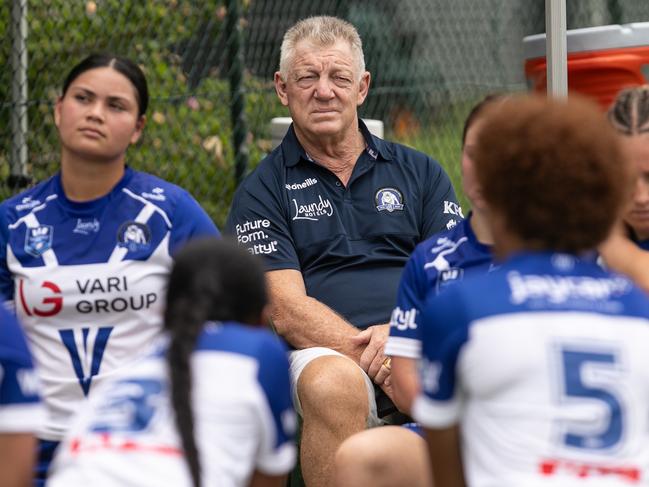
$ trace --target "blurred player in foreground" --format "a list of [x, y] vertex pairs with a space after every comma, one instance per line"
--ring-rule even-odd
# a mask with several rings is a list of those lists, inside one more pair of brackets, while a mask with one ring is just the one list
[[494, 240], [494, 253], [503, 262], [497, 271], [469, 280], [428, 301], [422, 313], [422, 393], [413, 404], [413, 416], [425, 426], [435, 483], [439, 486], [607, 486], [647, 485], [649, 481], [649, 299], [627, 279], [604, 271], [591, 261], [578, 258], [604, 241], [625, 204], [632, 172], [618, 138], [596, 107], [582, 100], [556, 101], [522, 96], [486, 110], [475, 153], [477, 180], [481, 184]]
[[0, 305], [0, 487], [22, 487], [31, 485], [36, 454], [36, 443], [35, 434], [44, 419], [44, 411], [38, 396], [38, 383], [33, 368], [31, 356], [21, 329], [14, 317], [8, 313]]
[[[386, 354], [391, 355], [392, 381], [395, 402], [401, 411], [409, 414], [412, 402], [420, 391], [417, 362], [421, 356], [420, 327], [418, 323], [421, 308], [429, 295], [439, 293], [469, 276], [488, 272], [493, 269], [491, 247], [492, 239], [483, 209], [481, 190], [476, 180], [473, 158], [478, 132], [482, 124], [480, 116], [485, 108], [503, 99], [504, 95], [488, 95], [472, 108], [465, 122], [462, 138], [462, 160], [463, 188], [472, 205], [471, 214], [451, 229], [437, 233], [417, 246], [407, 263], [401, 278], [396, 306], [392, 314], [390, 333], [386, 347]], [[426, 486], [430, 484], [427, 449], [419, 427], [410, 423], [406, 428], [399, 426], [387, 426], [368, 430], [355, 434], [344, 442], [336, 453], [336, 484], [340, 486], [351, 485], [371, 485], [375, 487], [398, 485], [407, 485], [411, 487]], [[401, 468], [392, 468], [396, 463]]]
[[255, 258], [232, 243], [208, 239], [191, 242], [177, 254], [170, 279], [164, 323], [168, 338], [154, 354], [93, 393], [55, 459], [53, 475], [47, 486], [62, 487], [77, 485], [108, 486], [162, 486], [279, 487], [285, 484], [286, 475], [294, 466], [296, 453], [293, 440], [295, 417], [292, 405], [286, 349], [272, 333], [258, 326], [265, 318], [266, 296], [263, 270]]

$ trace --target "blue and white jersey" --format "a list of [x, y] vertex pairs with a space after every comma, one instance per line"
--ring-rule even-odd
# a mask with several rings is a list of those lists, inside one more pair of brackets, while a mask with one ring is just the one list
[[472, 487], [566, 486], [610, 486], [649, 485], [649, 298], [625, 278], [603, 270], [592, 261], [581, 261], [565, 254], [538, 253], [516, 255], [492, 273], [469, 280], [428, 301], [422, 313], [422, 394], [414, 401], [413, 416], [427, 428], [445, 428], [460, 422], [465, 477]]
[[187, 192], [156, 177], [127, 168], [124, 177], [108, 195], [93, 201], [80, 203], [67, 200], [58, 175], [0, 204], [0, 291], [11, 299], [29, 340], [43, 389], [42, 395], [49, 413], [46, 424], [38, 437], [55, 441], [60, 439], [72, 414], [96, 381], [134, 360], [159, 332], [164, 291], [174, 251], [188, 239], [201, 235], [218, 235], [218, 231], [207, 215]]
[[0, 434], [7, 433], [36, 433], [44, 420], [44, 410], [39, 398], [38, 380], [33, 367], [31, 356], [21, 329], [15, 318], [0, 306]]
[[[289, 370], [286, 347], [270, 332], [233, 323], [206, 325], [191, 358], [192, 381], [191, 404], [194, 413], [195, 437], [202, 469], [202, 484], [206, 486], [241, 487], [249, 485], [251, 475], [256, 470], [269, 475], [282, 475], [294, 468], [296, 453], [294, 438], [296, 420], [291, 401]], [[48, 486], [65, 487], [73, 485], [112, 486], [118, 485], [157, 486], [191, 486], [191, 480], [176, 427], [170, 397], [167, 363], [164, 356], [167, 346], [163, 344], [162, 351], [142, 361], [128, 371], [102, 385], [92, 395], [57, 452]]]
[[407, 263], [402, 275], [397, 296], [397, 301], [390, 320], [390, 334], [384, 351], [387, 355], [418, 359], [421, 355], [421, 344], [419, 320], [421, 309], [428, 295], [436, 295], [449, 286], [462, 281], [464, 277], [483, 274], [493, 269], [491, 247], [479, 242], [470, 226], [471, 214], [466, 219], [461, 221], [452, 229], [438, 233], [417, 246]]

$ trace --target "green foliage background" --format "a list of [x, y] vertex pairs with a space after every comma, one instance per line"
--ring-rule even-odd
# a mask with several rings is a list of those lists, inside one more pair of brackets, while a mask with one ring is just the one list
[[[58, 168], [59, 146], [52, 113], [53, 105], [60, 92], [62, 82], [71, 67], [91, 52], [107, 51], [130, 57], [140, 64], [147, 77], [151, 99], [146, 130], [140, 142], [129, 150], [127, 161], [134, 168], [150, 172], [184, 187], [194, 195], [218, 224], [223, 225], [235, 186], [227, 73], [218, 65], [213, 66], [195, 87], [189, 85], [187, 68], [183, 66], [182, 46], [191, 46], [192, 38], [201, 28], [209, 27], [211, 40], [216, 41], [224, 28], [226, 12], [224, 2], [215, 0], [189, 1], [97, 0], [97, 3], [78, 0], [42, 0], [28, 5], [28, 25], [29, 133], [28, 138], [29, 168], [35, 182], [52, 175]], [[268, 121], [274, 116], [287, 115], [276, 99], [272, 84], [247, 75], [244, 81], [248, 93], [246, 111], [249, 128], [250, 158], [254, 166], [270, 148]], [[5, 101], [0, 107], [0, 176], [5, 181], [9, 171], [10, 123], [11, 69], [0, 70], [0, 102]], [[10, 4], [0, 7], [0, 35], [6, 40], [10, 35]], [[10, 66], [10, 42], [5, 42], [0, 53], [0, 65]], [[0, 197], [5, 198], [18, 190], [5, 185], [0, 188]]]
[[[71, 67], [91, 52], [108, 51], [135, 59], [148, 77], [151, 98], [147, 126], [140, 142], [128, 152], [128, 164], [183, 186], [195, 196], [219, 226], [223, 226], [236, 185], [230, 109], [229, 67], [225, 54], [231, 40], [225, 33], [229, 0], [0, 0], [0, 80], [0, 198], [5, 198], [23, 188], [8, 186], [11, 143], [12, 83], [11, 51], [12, 47], [11, 6], [27, 5], [28, 101], [28, 170], [36, 183], [58, 170], [59, 146], [51, 112], [63, 79]], [[448, 171], [465, 211], [469, 205], [461, 191], [460, 140], [463, 121], [473, 103], [489, 92], [525, 91], [523, 36], [544, 31], [545, 0], [239, 0], [245, 62], [244, 78], [250, 171], [271, 148], [269, 123], [272, 117], [289, 115], [276, 99], [271, 78], [277, 66], [281, 36], [296, 20], [311, 15], [335, 15], [352, 21], [363, 38], [367, 69], [373, 74], [370, 93], [359, 114], [385, 121], [385, 137], [418, 148], [440, 161]], [[569, 29], [619, 22], [646, 21], [649, 17], [649, 1], [627, 0], [569, 0], [567, 8]]]

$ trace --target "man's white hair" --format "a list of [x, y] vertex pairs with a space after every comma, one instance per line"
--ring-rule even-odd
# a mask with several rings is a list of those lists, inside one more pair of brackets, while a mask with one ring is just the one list
[[305, 40], [317, 46], [326, 47], [333, 45], [337, 40], [346, 40], [351, 47], [357, 70], [356, 76], [358, 80], [365, 70], [365, 63], [361, 39], [355, 27], [347, 21], [331, 16], [315, 16], [301, 20], [291, 27], [284, 35], [280, 51], [280, 75], [286, 82], [294, 58], [296, 46], [299, 42]]

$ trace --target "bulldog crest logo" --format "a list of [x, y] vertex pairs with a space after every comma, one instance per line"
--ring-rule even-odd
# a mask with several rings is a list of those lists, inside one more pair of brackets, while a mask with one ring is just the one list
[[402, 194], [397, 188], [380, 188], [375, 195], [375, 203], [378, 211], [387, 211], [391, 213], [395, 211], [402, 211], [404, 207]]

